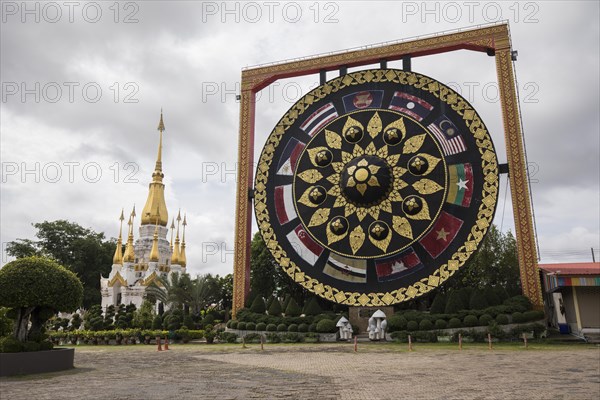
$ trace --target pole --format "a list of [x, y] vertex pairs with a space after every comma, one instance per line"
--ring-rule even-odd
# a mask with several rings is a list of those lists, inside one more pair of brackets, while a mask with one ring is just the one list
[[459, 344], [459, 349], [461, 352], [462, 348], [462, 334], [459, 333], [459, 338], [458, 336]]
[[492, 350], [492, 342], [491, 335], [489, 332], [487, 336], [488, 338], [488, 349], [491, 350]]
[[354, 351], [356, 354], [357, 350], [357, 337], [355, 334], [354, 339]]
[[260, 338], [261, 351], [264, 351], [264, 343], [263, 336], [261, 333]]
[[592, 260], [595, 264], [595, 256], [593, 247], [591, 247]]
[[523, 333], [523, 337], [524, 343], [525, 348], [529, 347], [528, 346], [526, 333]]
[[412, 340], [411, 335], [408, 335], [408, 348], [409, 352], [413, 350], [412, 347]]

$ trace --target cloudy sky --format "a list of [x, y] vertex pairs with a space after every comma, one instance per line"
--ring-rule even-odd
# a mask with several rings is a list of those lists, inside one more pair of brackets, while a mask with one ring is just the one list
[[[232, 263], [239, 103], [235, 100], [242, 69], [250, 66], [508, 20], [514, 49], [520, 52], [516, 66], [542, 263], [591, 260], [591, 246], [599, 259], [600, 236], [599, 2], [390, 2], [201, 2], [197, 1], [67, 2], [24, 2], [2, 1], [1, 64], [2, 97], [0, 111], [2, 180], [1, 185], [1, 219], [2, 265], [8, 260], [4, 252], [6, 242], [19, 238], [34, 238], [32, 223], [65, 218], [116, 238], [120, 209], [143, 208], [156, 155], [159, 113], [162, 106], [166, 127], [163, 158], [167, 204], [171, 217], [179, 208], [188, 214], [188, 264], [191, 273], [231, 273]], [[413, 70], [433, 77], [456, 89], [476, 107], [493, 135], [500, 163], [506, 160], [494, 59], [481, 53], [463, 51], [414, 59]], [[304, 93], [318, 85], [318, 75], [282, 81], [262, 92], [257, 107], [256, 160], [268, 134], [284, 112]], [[495, 223], [505, 231], [514, 230], [510, 193], [505, 197], [506, 176], [502, 176]], [[399, 62], [387, 66], [400, 68]]]

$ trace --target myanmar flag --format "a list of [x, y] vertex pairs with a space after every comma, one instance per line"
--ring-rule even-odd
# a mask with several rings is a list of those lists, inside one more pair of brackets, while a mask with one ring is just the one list
[[445, 251], [455, 238], [463, 223], [462, 220], [444, 211], [442, 211], [434, 226], [419, 242], [426, 251], [430, 254], [432, 258], [436, 258]]
[[449, 203], [469, 208], [473, 191], [473, 172], [471, 164], [467, 163], [465, 164], [457, 164], [449, 166], [449, 187], [446, 201]]

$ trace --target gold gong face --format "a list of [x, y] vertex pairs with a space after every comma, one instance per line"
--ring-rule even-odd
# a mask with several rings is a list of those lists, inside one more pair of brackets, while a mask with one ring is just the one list
[[449, 278], [476, 250], [492, 220], [496, 203], [498, 179], [497, 162], [492, 142], [483, 122], [469, 104], [451, 89], [432, 79], [415, 73], [395, 70], [366, 70], [339, 77], [310, 92], [291, 108], [273, 130], [262, 152], [257, 171], [255, 187], [255, 210], [261, 234], [279, 265], [298, 283], [328, 300], [350, 305], [388, 305], [407, 300], [428, 292]]

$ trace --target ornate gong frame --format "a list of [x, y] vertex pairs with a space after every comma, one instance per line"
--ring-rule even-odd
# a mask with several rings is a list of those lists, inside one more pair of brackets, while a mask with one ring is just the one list
[[243, 307], [250, 287], [250, 253], [254, 156], [254, 138], [256, 93], [280, 79], [377, 63], [398, 60], [404, 57], [416, 57], [442, 53], [464, 49], [482, 52], [495, 56], [504, 129], [516, 234], [518, 256], [523, 294], [528, 297], [536, 308], [543, 308], [537, 262], [537, 258], [524, 149], [511, 55], [512, 51], [508, 24], [503, 23], [497, 25], [365, 49], [248, 69], [242, 71], [240, 111], [240, 128], [238, 154], [238, 174], [236, 200], [236, 224], [234, 258], [233, 316]]

